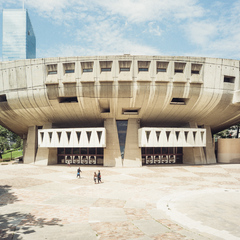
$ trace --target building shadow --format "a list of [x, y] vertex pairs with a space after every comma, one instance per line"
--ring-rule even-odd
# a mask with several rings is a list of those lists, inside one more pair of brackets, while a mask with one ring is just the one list
[[0, 185], [0, 240], [8, 240], [12, 239], [17, 240], [24, 239], [24, 234], [30, 234], [35, 232], [34, 227], [38, 227], [42, 228], [45, 226], [55, 226], [53, 225], [64, 226], [60, 223], [61, 219], [54, 218], [50, 220], [43, 218], [37, 218], [30, 213], [25, 213], [13, 211], [10, 214], [8, 210], [5, 214], [4, 207], [9, 204], [13, 204], [18, 201], [17, 196], [11, 191], [11, 186], [7, 185]]

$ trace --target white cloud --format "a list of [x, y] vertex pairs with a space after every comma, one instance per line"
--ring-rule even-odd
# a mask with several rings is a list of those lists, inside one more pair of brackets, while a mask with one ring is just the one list
[[218, 23], [207, 21], [203, 20], [203, 21], [194, 22], [190, 22], [184, 27], [187, 37], [188, 38], [189, 38], [191, 42], [198, 45], [203, 46], [203, 47], [207, 45], [212, 38], [213, 40], [218, 33]]

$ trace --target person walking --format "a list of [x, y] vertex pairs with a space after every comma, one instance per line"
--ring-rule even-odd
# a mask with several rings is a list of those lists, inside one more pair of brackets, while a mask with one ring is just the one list
[[95, 171], [94, 173], [94, 179], [95, 185], [97, 180], [98, 177]]
[[100, 182], [101, 184], [101, 174], [99, 169], [98, 172], [98, 176], [97, 174], [98, 182], [99, 183]]
[[80, 178], [80, 171], [81, 173], [80, 166], [77, 170], [77, 178]]

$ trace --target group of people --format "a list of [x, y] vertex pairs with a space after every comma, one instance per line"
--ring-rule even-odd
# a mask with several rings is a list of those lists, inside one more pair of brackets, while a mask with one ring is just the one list
[[[93, 177], [95, 184], [98, 182], [98, 183], [102, 183], [101, 178], [101, 174], [99, 169], [98, 172], [99, 173], [94, 172], [94, 176]], [[77, 178], [80, 178], [80, 173], [82, 172], [80, 168], [80, 166], [77, 170]]]

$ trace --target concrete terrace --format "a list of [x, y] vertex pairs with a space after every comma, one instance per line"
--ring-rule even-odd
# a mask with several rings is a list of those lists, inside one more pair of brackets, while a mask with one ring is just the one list
[[[208, 239], [225, 239], [229, 240], [240, 239], [240, 164], [216, 165], [198, 165], [190, 166], [184, 165], [132, 168], [82, 167], [81, 179], [76, 179], [77, 166], [56, 165], [50, 166], [42, 166], [15, 164], [0, 165], [0, 239], [13, 239], [36, 240], [51, 239], [88, 240], [102, 239], [107, 240], [126, 239], [130, 240], [185, 239], [203, 240]], [[101, 170], [103, 184], [93, 184], [93, 171]]]

